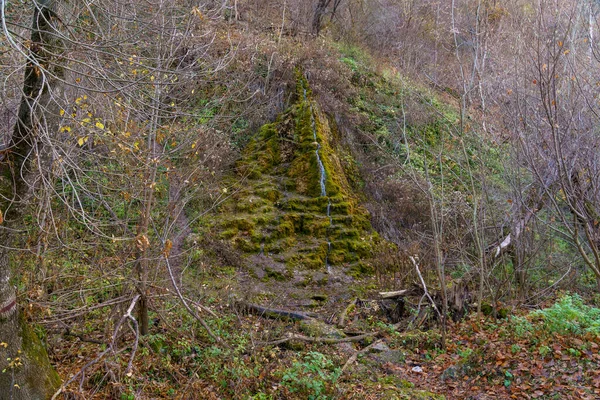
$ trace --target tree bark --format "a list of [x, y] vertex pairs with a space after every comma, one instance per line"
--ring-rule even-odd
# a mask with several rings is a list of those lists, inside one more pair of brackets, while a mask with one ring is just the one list
[[[29, 160], [34, 154], [39, 137], [35, 121], [37, 111], [47, 99], [49, 58], [46, 47], [51, 41], [53, 27], [51, 22], [53, 15], [51, 0], [35, 1], [31, 32], [30, 49], [25, 70], [22, 97], [14, 130], [6, 149], [7, 153], [4, 164], [0, 165], [1, 190], [8, 193], [12, 201], [8, 204], [0, 204], [5, 213], [4, 224], [19, 222], [22, 218], [23, 209], [32, 191], [27, 179], [31, 174]], [[19, 399], [48, 399], [60, 384], [60, 379], [50, 365], [47, 353], [40, 341], [27, 324], [18, 314], [15, 288], [11, 283], [11, 269], [9, 253], [10, 243], [14, 241], [9, 231], [3, 225], [0, 229], [0, 372], [0, 392], [2, 398]]]
[[315, 36], [319, 35], [321, 28], [321, 24], [322, 18], [325, 13], [328, 6], [331, 0], [318, 0], [315, 10], [313, 14], [312, 27], [312, 32]]

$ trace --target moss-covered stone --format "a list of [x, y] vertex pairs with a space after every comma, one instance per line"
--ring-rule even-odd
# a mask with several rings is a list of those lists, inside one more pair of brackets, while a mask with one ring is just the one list
[[357, 263], [351, 266], [350, 267], [347, 272], [351, 276], [359, 278], [359, 277], [373, 275], [374, 273], [374, 269], [372, 265], [362, 262], [357, 262]]
[[[368, 212], [358, 204], [360, 196], [354, 192], [356, 186], [350, 186], [346, 172], [352, 170], [352, 158], [347, 151], [338, 154], [339, 133], [334, 125], [334, 121], [326, 117], [312, 98], [312, 93], [305, 79], [299, 74], [297, 83], [295, 103], [274, 122], [263, 126], [243, 151], [243, 158], [237, 162], [237, 172], [241, 178], [250, 178], [236, 193], [232, 200], [235, 205], [221, 208], [223, 214], [227, 214], [219, 224], [223, 228], [219, 237], [232, 241], [236, 248], [247, 253], [262, 253], [284, 263], [289, 267], [319, 270], [331, 265], [349, 265], [372, 255], [377, 236], [372, 229]], [[321, 179], [324, 183], [325, 196], [322, 192]], [[360, 274], [366, 273], [362, 267]]]
[[340, 331], [334, 327], [325, 323], [325, 322], [315, 319], [309, 319], [300, 321], [299, 326], [300, 330], [308, 336], [311, 337], [325, 337], [339, 339], [344, 337], [345, 335]]
[[270, 279], [268, 278], [273, 279], [277, 281], [283, 281], [287, 279], [287, 277], [282, 272], [274, 270], [270, 268], [265, 268], [265, 278]]
[[236, 237], [233, 241], [235, 247], [244, 252], [249, 253], [258, 253], [260, 250], [260, 245], [249, 240], [241, 237]]

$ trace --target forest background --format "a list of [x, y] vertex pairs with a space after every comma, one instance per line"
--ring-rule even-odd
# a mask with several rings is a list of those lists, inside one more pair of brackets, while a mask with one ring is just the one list
[[598, 2], [594, 1], [501, 0], [271, 0], [173, 1], [1, 0], [2, 39], [0, 43], [0, 152], [0, 389], [7, 398], [404, 398], [595, 398], [600, 390], [598, 339], [600, 327], [600, 211]]

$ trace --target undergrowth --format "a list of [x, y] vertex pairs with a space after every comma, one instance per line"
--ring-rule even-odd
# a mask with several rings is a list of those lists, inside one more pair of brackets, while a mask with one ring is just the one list
[[542, 332], [548, 334], [552, 334], [567, 335], [571, 334], [578, 335], [590, 334], [595, 335], [600, 335], [600, 309], [585, 304], [580, 296], [576, 294], [566, 294], [560, 298], [550, 307], [543, 309], [534, 311], [529, 314], [529, 318], [522, 317], [515, 320], [515, 331], [518, 335], [522, 336], [527, 333]]

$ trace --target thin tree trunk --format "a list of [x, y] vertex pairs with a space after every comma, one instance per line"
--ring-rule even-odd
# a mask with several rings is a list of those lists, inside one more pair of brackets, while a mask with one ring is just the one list
[[[43, 107], [43, 102], [47, 101], [49, 57], [46, 52], [54, 29], [51, 23], [53, 13], [50, 8], [51, 2], [47, 1], [43, 3], [37, 1], [33, 16], [29, 56], [25, 70], [22, 98], [15, 127], [7, 148], [8, 152], [6, 165], [0, 165], [0, 171], [12, 187], [1, 189], [11, 192], [12, 204], [0, 204], [5, 212], [4, 224], [17, 223], [22, 219], [23, 208], [31, 194], [31, 189], [27, 181], [31, 174], [29, 161], [37, 147], [39, 137], [35, 121], [37, 109]], [[3, 226], [0, 230], [0, 338], [6, 345], [0, 347], [0, 372], [0, 391], [2, 398], [19, 399], [36, 399], [49, 398], [61, 381], [50, 365], [47, 354], [39, 339], [18, 315], [15, 289], [11, 282], [11, 269], [9, 252], [10, 244], [13, 240], [8, 230]]]
[[315, 36], [319, 35], [321, 28], [321, 24], [323, 15], [324, 15], [329, 4], [330, 0], [318, 0], [313, 16], [312, 25], [312, 32]]

